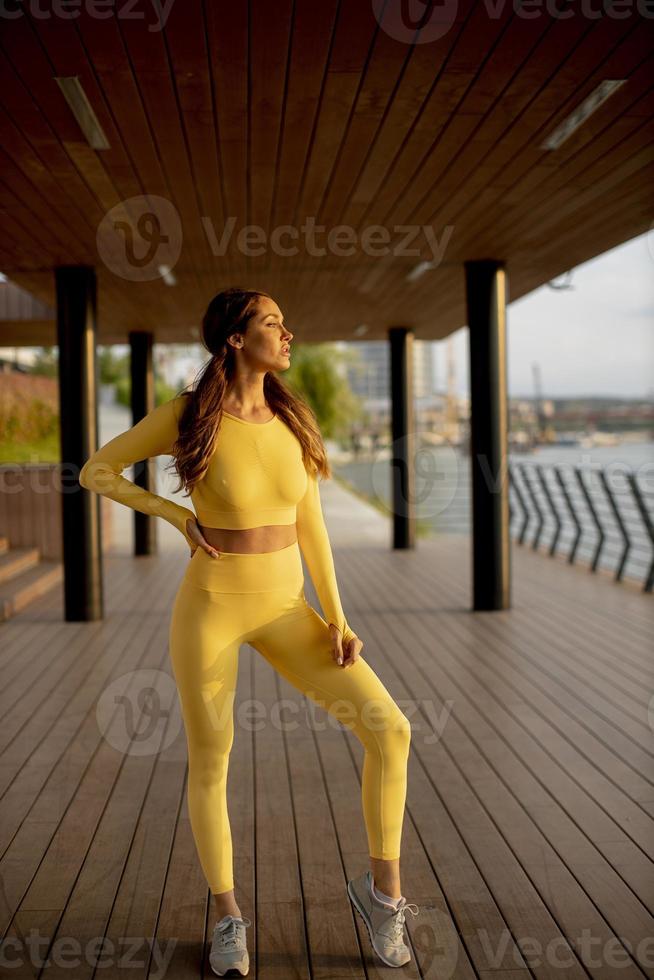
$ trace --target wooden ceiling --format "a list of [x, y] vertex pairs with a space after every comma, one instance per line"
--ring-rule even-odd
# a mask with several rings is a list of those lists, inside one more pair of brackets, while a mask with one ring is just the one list
[[[463, 261], [493, 257], [507, 262], [510, 301], [590, 258], [649, 229], [654, 212], [652, 110], [653, 22], [623, 3], [620, 16], [584, 16], [580, 5], [557, 4], [572, 15], [556, 19], [542, 9], [528, 18], [513, 3], [467, 2], [436, 4], [441, 16], [456, 15], [424, 43], [408, 43], [401, 35], [400, 0], [363, 0], [177, 0], [158, 25], [153, 3], [118, 1], [110, 17], [97, 18], [91, 3], [81, 2], [71, 20], [58, 16], [41, 0], [34, 17], [29, 3], [19, 4], [15, 19], [3, 19], [0, 41], [1, 271], [48, 307], [55, 307], [54, 265], [91, 263], [98, 271], [98, 337], [103, 343], [124, 342], [130, 329], [152, 330], [157, 341], [196, 341], [202, 312], [215, 292], [228, 285], [255, 286], [273, 294], [297, 340], [379, 339], [391, 325], [411, 326], [419, 338], [439, 339], [466, 323]], [[628, 79], [557, 151], [543, 150], [541, 143], [605, 79]], [[108, 149], [91, 149], [55, 79], [77, 75], [110, 145]], [[55, 343], [53, 319], [0, 320], [1, 344]], [[246, 225], [260, 225], [265, 236], [260, 255], [245, 255], [236, 238]], [[155, 242], [131, 241], [125, 221], [151, 231], [154, 211], [161, 223]], [[350, 252], [345, 256], [327, 242], [327, 231], [348, 225]], [[298, 255], [282, 255], [270, 236], [288, 224], [299, 237], [280, 236], [283, 248], [295, 244]], [[224, 255], [212, 248], [231, 217], [235, 227]], [[436, 266], [411, 283], [407, 273], [436, 254]], [[167, 287], [155, 271], [158, 264], [171, 264], [177, 284]], [[317, 255], [303, 226], [309, 220], [326, 229], [315, 236]], [[380, 237], [365, 245], [374, 225], [387, 229], [386, 247]], [[609, 5], [597, 0], [586, 9], [606, 10]]]

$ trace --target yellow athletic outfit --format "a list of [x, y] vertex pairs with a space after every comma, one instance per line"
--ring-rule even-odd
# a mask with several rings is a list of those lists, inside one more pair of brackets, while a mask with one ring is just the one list
[[[398, 859], [406, 795], [406, 772], [411, 730], [408, 720], [362, 655], [345, 670], [334, 663], [328, 622], [340, 628], [345, 642], [354, 634], [344, 616], [336, 581], [333, 558], [321, 508], [317, 477], [305, 469], [299, 441], [278, 415], [265, 423], [248, 422], [223, 411], [215, 448], [206, 473], [190, 494], [196, 512], [135, 485], [121, 475], [123, 468], [144, 459], [173, 452], [184, 395], [180, 395], [151, 411], [141, 421], [103, 446], [82, 466], [80, 484], [144, 513], [163, 517], [180, 530], [193, 551], [175, 599], [170, 624], [170, 654], [184, 720], [189, 762], [188, 799], [190, 820], [201, 864], [212, 893], [233, 889], [232, 846], [226, 799], [227, 768], [234, 732], [232, 707], [235, 694], [240, 644], [250, 644], [297, 689], [324, 707], [357, 735], [365, 749], [362, 779], [362, 805], [371, 857]], [[220, 528], [247, 528], [276, 524], [296, 524], [297, 542], [276, 551], [260, 553], [223, 552], [215, 559], [186, 535], [186, 519], [196, 517], [201, 526]], [[304, 596], [303, 556], [326, 618], [321, 617]]]

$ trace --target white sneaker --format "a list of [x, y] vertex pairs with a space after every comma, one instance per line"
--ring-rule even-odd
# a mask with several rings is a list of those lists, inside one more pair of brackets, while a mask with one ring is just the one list
[[397, 909], [379, 900], [373, 892], [373, 876], [370, 870], [347, 882], [348, 895], [355, 909], [362, 917], [367, 927], [373, 949], [385, 964], [392, 967], [403, 966], [411, 960], [411, 952], [404, 940], [405, 913], [409, 911], [412, 915], [419, 915], [419, 908], [417, 904], [407, 903], [403, 897]]
[[243, 976], [247, 975], [249, 968], [249, 957], [246, 944], [246, 927], [253, 923], [246, 917], [238, 917], [228, 914], [215, 923], [209, 960], [213, 972], [222, 977], [230, 970], [236, 970]]

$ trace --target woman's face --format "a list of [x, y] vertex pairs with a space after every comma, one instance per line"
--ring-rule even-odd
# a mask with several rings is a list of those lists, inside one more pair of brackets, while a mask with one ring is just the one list
[[237, 360], [243, 366], [253, 370], [268, 371], [286, 370], [290, 365], [290, 344], [293, 334], [284, 326], [282, 313], [275, 301], [267, 297], [258, 297], [256, 312], [249, 319], [246, 332], [232, 335], [230, 342], [238, 351]]

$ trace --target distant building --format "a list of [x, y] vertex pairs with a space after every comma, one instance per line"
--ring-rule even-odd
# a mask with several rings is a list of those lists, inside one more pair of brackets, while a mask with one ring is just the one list
[[[360, 358], [359, 365], [347, 365], [347, 379], [351, 390], [365, 402], [383, 402], [390, 398], [390, 344], [386, 341], [362, 341], [343, 343], [344, 349], [357, 351]], [[431, 342], [414, 340], [413, 348], [414, 395], [416, 399], [430, 398], [434, 392], [434, 378]]]

